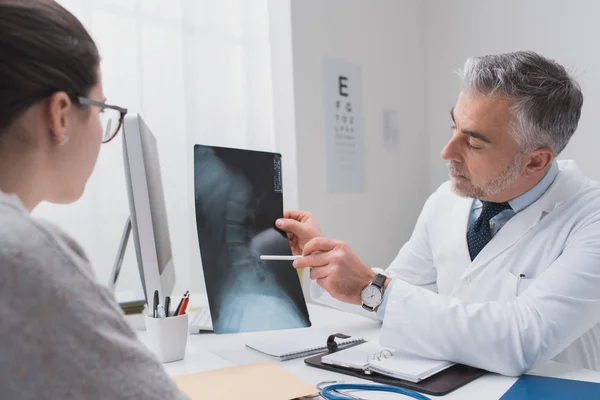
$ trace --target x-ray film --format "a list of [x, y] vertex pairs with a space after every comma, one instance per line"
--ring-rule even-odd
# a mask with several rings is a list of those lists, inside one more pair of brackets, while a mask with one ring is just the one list
[[260, 255], [291, 255], [290, 248], [285, 234], [274, 227], [275, 221], [283, 215], [283, 206], [281, 170], [281, 155], [273, 153], [198, 145], [194, 146], [194, 171], [196, 222], [204, 275], [214, 331], [218, 333], [230, 333], [298, 328], [310, 326], [309, 316], [297, 273], [290, 261], [260, 261]]

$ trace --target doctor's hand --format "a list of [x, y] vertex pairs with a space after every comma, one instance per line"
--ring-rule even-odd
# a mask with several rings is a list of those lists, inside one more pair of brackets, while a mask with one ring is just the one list
[[314, 217], [308, 212], [293, 210], [284, 211], [284, 218], [278, 219], [276, 222], [276, 227], [286, 232], [293, 255], [302, 255], [305, 245], [314, 238], [323, 236]]
[[303, 257], [293, 262], [295, 268], [311, 267], [310, 278], [317, 281], [332, 297], [347, 303], [358, 305], [362, 305], [361, 293], [363, 288], [370, 284], [376, 275], [354, 252], [346, 243], [336, 240], [320, 237], [312, 240], [304, 246]]

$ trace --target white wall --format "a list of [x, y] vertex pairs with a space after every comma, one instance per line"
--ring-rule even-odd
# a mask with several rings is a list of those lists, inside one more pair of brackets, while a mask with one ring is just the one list
[[296, 142], [296, 114], [294, 98], [294, 76], [292, 46], [291, 5], [290, 1], [274, 0], [268, 0], [270, 48], [271, 68], [271, 81], [273, 93], [273, 118], [275, 147], [282, 155], [284, 209], [294, 209], [298, 207], [297, 163]]
[[595, 179], [600, 179], [600, 167], [597, 161], [597, 150], [600, 146], [600, 136], [594, 120], [600, 107], [600, 53], [593, 38], [600, 36], [600, 25], [597, 18], [600, 13], [600, 2], [589, 1], [539, 0], [514, 0], [496, 1], [462, 0], [442, 1], [428, 0], [426, 4], [424, 28], [426, 35], [426, 80], [427, 103], [426, 111], [427, 133], [431, 142], [429, 154], [432, 190], [447, 179], [447, 169], [438, 155], [450, 136], [451, 121], [449, 115], [450, 108], [454, 105], [460, 89], [459, 78], [453, 71], [461, 68], [466, 58], [479, 55], [520, 50], [534, 50], [572, 69], [582, 88], [584, 95], [584, 104], [579, 127], [569, 144], [559, 158], [570, 158], [575, 160], [585, 174]]
[[[365, 261], [373, 266], [386, 267], [409, 236], [429, 190], [428, 143], [424, 127], [424, 75], [421, 4], [418, 0], [405, 1], [317, 0], [292, 0], [292, 27], [298, 172], [298, 191], [299, 207], [314, 213], [326, 235], [348, 242]], [[366, 191], [359, 194], [332, 194], [327, 187], [323, 98], [323, 57], [339, 58], [359, 66], [362, 71], [362, 86], [365, 127], [366, 175]], [[397, 148], [385, 148], [383, 138], [383, 112], [385, 108], [395, 109], [399, 114], [400, 139]]]

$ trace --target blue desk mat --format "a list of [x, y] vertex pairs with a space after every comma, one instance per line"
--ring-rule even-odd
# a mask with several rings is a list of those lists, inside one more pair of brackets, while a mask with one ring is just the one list
[[555, 400], [577, 400], [600, 399], [600, 383], [589, 382], [556, 378], [544, 377], [528, 375], [524, 375], [517, 380], [513, 385], [499, 400], [528, 400], [532, 399]]

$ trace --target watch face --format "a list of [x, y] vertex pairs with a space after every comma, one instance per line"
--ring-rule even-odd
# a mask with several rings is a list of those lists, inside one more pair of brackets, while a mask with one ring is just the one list
[[378, 287], [370, 285], [363, 289], [362, 294], [362, 302], [367, 306], [372, 308], [376, 307], [381, 304], [382, 298], [382, 293]]

